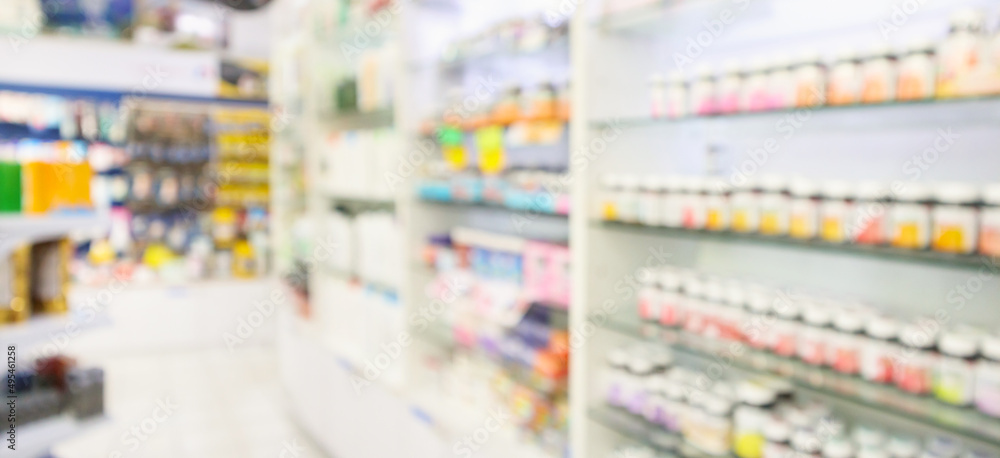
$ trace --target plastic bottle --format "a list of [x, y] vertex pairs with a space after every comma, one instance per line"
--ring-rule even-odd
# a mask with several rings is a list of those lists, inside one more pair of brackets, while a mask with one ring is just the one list
[[937, 204], [932, 209], [932, 246], [934, 250], [943, 252], [968, 254], [975, 251], [978, 243], [978, 232], [979, 228], [977, 203], [980, 196], [977, 188], [973, 185], [962, 183], [943, 183], [935, 186], [934, 196]]
[[793, 76], [791, 69], [792, 65], [791, 59], [786, 55], [780, 55], [775, 57], [771, 63], [768, 75], [768, 91], [770, 99], [769, 108], [773, 110], [782, 110], [791, 108], [795, 106], [796, 89]]
[[888, 211], [890, 205], [888, 188], [879, 182], [870, 181], [861, 183], [857, 186], [855, 196], [854, 215], [850, 226], [849, 232], [854, 243], [870, 245], [879, 245], [885, 243], [888, 231], [886, 222]]
[[890, 242], [894, 247], [914, 249], [926, 249], [930, 241], [930, 231], [931, 209], [929, 203], [931, 196], [930, 189], [921, 183], [909, 182], [896, 192], [894, 202], [891, 208], [889, 217], [890, 231]]
[[893, 382], [895, 369], [894, 356], [902, 354], [902, 350], [896, 342], [899, 328], [899, 324], [893, 319], [889, 317], [876, 315], [870, 318], [866, 324], [865, 331], [868, 338], [862, 347], [861, 377], [870, 382], [886, 384]]
[[722, 67], [723, 73], [719, 79], [717, 87], [718, 93], [718, 113], [723, 114], [732, 114], [741, 111], [741, 96], [743, 89], [743, 76], [740, 70], [739, 65], [736, 61], [726, 61]]
[[919, 40], [910, 43], [900, 57], [896, 97], [900, 101], [911, 101], [933, 99], [935, 91], [936, 69], [934, 44], [929, 40]]
[[827, 92], [827, 104], [834, 106], [851, 105], [859, 102], [861, 93], [861, 74], [857, 56], [853, 50], [845, 48], [839, 51], [831, 67]]
[[862, 102], [868, 104], [886, 103], [895, 100], [898, 75], [896, 57], [887, 45], [881, 45], [872, 49], [861, 64], [862, 86]]
[[980, 350], [982, 357], [976, 371], [976, 381], [974, 397], [976, 406], [979, 411], [989, 416], [1000, 418], [1000, 336], [994, 334], [987, 336], [982, 340]]
[[832, 313], [831, 306], [822, 301], [812, 300], [807, 302], [803, 309], [802, 320], [804, 324], [798, 343], [798, 356], [805, 363], [818, 366], [823, 365], [827, 362], [827, 354], [830, 343], [830, 328]]
[[791, 181], [790, 188], [791, 195], [789, 235], [794, 238], [801, 239], [812, 239], [818, 235], [818, 212], [821, 199], [818, 185], [815, 181], [804, 178], [796, 178]]
[[824, 183], [822, 187], [823, 200], [820, 207], [820, 234], [822, 239], [827, 242], [842, 243], [848, 240], [848, 223], [851, 216], [853, 207], [852, 197], [852, 185], [846, 181], [832, 180]]
[[780, 176], [769, 175], [762, 178], [760, 182], [761, 188], [760, 209], [760, 233], [766, 235], [787, 235], [790, 219], [789, 192], [788, 194], [786, 180]]
[[680, 290], [681, 286], [681, 279], [678, 271], [670, 267], [659, 270], [658, 278], [660, 289], [660, 303], [659, 308], [660, 314], [659, 321], [662, 326], [669, 327], [678, 327], [682, 325], [684, 317], [681, 304], [682, 298]]
[[766, 439], [763, 433], [763, 425], [771, 415], [771, 410], [777, 399], [776, 395], [773, 390], [753, 382], [745, 381], [737, 385], [737, 395], [739, 402], [734, 413], [733, 451], [739, 458], [760, 458], [763, 454]]
[[658, 226], [663, 224], [662, 209], [662, 197], [665, 192], [666, 188], [662, 178], [656, 175], [651, 175], [642, 178], [640, 185], [639, 214], [638, 220], [642, 224], [652, 226]]
[[985, 57], [986, 38], [985, 33], [985, 17], [982, 11], [971, 9], [960, 9], [951, 16], [949, 36], [938, 46], [937, 61], [938, 66], [936, 92], [938, 98], [952, 98], [973, 95], [977, 94], [975, 78]]
[[691, 84], [690, 99], [690, 111], [699, 116], [704, 116], [716, 114], [718, 109], [716, 95], [716, 84], [711, 67], [701, 65], [695, 71], [695, 77]]
[[705, 204], [706, 204], [706, 210], [705, 229], [712, 231], [719, 231], [728, 230], [730, 226], [730, 209], [729, 205], [730, 189], [727, 183], [722, 179], [715, 178], [707, 180]]
[[748, 112], [757, 112], [769, 109], [769, 85], [767, 64], [762, 59], [755, 59], [749, 66], [743, 83], [743, 87], [741, 93], [741, 111]]
[[821, 60], [818, 51], [807, 51], [800, 56], [793, 69], [793, 76], [795, 92], [794, 106], [800, 108], [809, 108], [824, 105], [827, 97], [826, 89], [827, 81], [827, 69]]
[[760, 229], [760, 194], [759, 189], [754, 181], [748, 179], [746, 183], [738, 187], [734, 190], [730, 200], [731, 206], [731, 230], [735, 232], [745, 233], [756, 232]]
[[970, 329], [955, 329], [941, 335], [938, 342], [938, 347], [940, 354], [935, 371], [933, 387], [933, 391], [936, 398], [949, 404], [963, 406], [971, 405], [974, 399], [976, 366], [979, 356], [979, 343], [980, 333]]
[[985, 187], [983, 194], [984, 205], [981, 212], [981, 219], [979, 247], [979, 253], [991, 256], [1000, 256], [1000, 184], [992, 184]]

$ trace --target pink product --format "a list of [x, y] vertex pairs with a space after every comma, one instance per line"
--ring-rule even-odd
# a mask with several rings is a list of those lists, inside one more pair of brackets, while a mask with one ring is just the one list
[[684, 321], [684, 315], [681, 302], [684, 299], [675, 291], [663, 291], [659, 296], [660, 301], [659, 306], [659, 321], [661, 325], [669, 327], [676, 327], [681, 326]]
[[548, 300], [554, 303], [565, 307], [569, 307], [571, 294], [570, 279], [570, 252], [568, 247], [557, 245], [551, 245], [548, 250], [549, 258], [549, 272], [547, 277], [551, 283], [548, 293], [549, 293]]
[[570, 214], [571, 201], [571, 197], [567, 194], [560, 194], [556, 196], [555, 205], [555, 214], [566, 215]]
[[548, 278], [552, 269], [550, 265], [549, 245], [544, 243], [530, 241], [525, 244], [523, 259], [524, 292], [529, 300], [545, 300], [550, 294], [550, 285], [552, 285]]
[[768, 340], [768, 347], [771, 352], [779, 356], [792, 357], [796, 355], [798, 348], [799, 331], [801, 327], [796, 322], [779, 319], [775, 321], [771, 336]]
[[658, 321], [660, 316], [660, 308], [661, 306], [659, 290], [656, 288], [648, 285], [641, 288], [638, 294], [639, 308], [639, 316], [644, 321]]

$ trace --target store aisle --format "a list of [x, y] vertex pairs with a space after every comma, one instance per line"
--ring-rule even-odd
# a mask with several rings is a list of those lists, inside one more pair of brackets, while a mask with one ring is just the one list
[[105, 367], [107, 388], [106, 411], [110, 420], [81, 435], [59, 445], [53, 451], [57, 458], [134, 458], [182, 457], [243, 458], [269, 457], [278, 458], [320, 458], [324, 457], [292, 423], [284, 407], [283, 396], [276, 371], [276, 359], [273, 350], [259, 347], [230, 352], [225, 349], [134, 357], [118, 357], [99, 361]]

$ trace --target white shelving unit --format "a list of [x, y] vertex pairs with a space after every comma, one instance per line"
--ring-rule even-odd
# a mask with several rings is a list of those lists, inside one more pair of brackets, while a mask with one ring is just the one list
[[[403, 278], [393, 288], [403, 308], [404, 327], [413, 342], [402, 355], [400, 371], [371, 385], [372, 394], [356, 395], [350, 383], [373, 357], [360, 349], [362, 315], [337, 315], [343, 297], [320, 286], [312, 296], [317, 322], [341, 322], [340, 327], [290, 325], [278, 330], [287, 388], [294, 393], [296, 415], [332, 454], [376, 455], [360, 440], [391, 424], [405, 432], [406, 456], [449, 456], [456, 441], [486, 414], [464, 408], [444, 393], [423, 388], [433, 374], [420, 373], [421, 362], [446, 353], [430, 334], [421, 336], [407, 322], [427, 301], [423, 288], [431, 275], [414, 261], [428, 235], [461, 226], [514, 233], [511, 208], [420, 201], [414, 193], [416, 172], [390, 193], [346, 194], [323, 179], [324, 135], [334, 131], [391, 125], [403, 136], [400, 161], [420, 144], [420, 122], [450, 87], [473, 84], [476, 77], [519, 71], [504, 55], [485, 55], [466, 61], [442, 63], [433, 51], [457, 36], [468, 35], [518, 9], [551, 12], [574, 3], [568, 50], [572, 113], [569, 136], [572, 213], [567, 217], [546, 214], [533, 221], [528, 237], [571, 239], [573, 272], [569, 327], [573, 340], [570, 367], [570, 449], [573, 457], [603, 458], [623, 441], [651, 442], [651, 432], [639, 425], [637, 429], [604, 414], [600, 381], [607, 351], [625, 343], [654, 340], [635, 320], [635, 289], [620, 286], [653, 258], [656, 263], [858, 296], [902, 317], [931, 314], [945, 305], [948, 292], [979, 267], [974, 259], [803, 243], [782, 243], [751, 236], [733, 236], [598, 222], [596, 207], [602, 175], [609, 173], [707, 175], [726, 176], [769, 139], [778, 139], [781, 148], [756, 173], [806, 176], [815, 180], [905, 180], [904, 162], [933, 143], [940, 129], [954, 129], [961, 137], [919, 181], [995, 182], [1000, 158], [989, 150], [1000, 138], [993, 126], [1000, 100], [995, 98], [814, 109], [790, 137], [775, 125], [790, 113], [776, 112], [658, 121], [647, 114], [650, 73], [674, 70], [674, 56], [726, 9], [739, 9], [739, 16], [684, 72], [703, 62], [717, 67], [730, 58], [745, 60], [809, 48], [827, 56], [842, 46], [901, 45], [918, 37], [941, 38], [947, 31], [947, 12], [966, 4], [996, 9], [989, 1], [974, 0], [928, 5], [909, 17], [907, 26], [885, 43], [876, 24], [895, 3], [890, 0], [851, 0], [820, 5], [792, 0], [727, 1], [715, 0], [654, 1], [641, 8], [613, 13], [602, 12], [602, 2], [553, 2], [553, 6], [518, 2], [479, 2], [473, 7], [457, 1], [406, 2], [372, 46], [391, 44], [401, 47], [393, 72], [397, 97], [391, 110], [339, 119], [323, 112], [332, 75], [343, 58], [337, 41], [305, 39], [303, 59], [320, 69], [308, 76], [301, 133], [308, 146], [304, 161], [308, 172], [307, 213], [315, 225], [335, 206], [392, 209], [402, 238]], [[1000, 440], [987, 430], [999, 424], [968, 409], [944, 408], [931, 399], [902, 399], [917, 409], [888, 405], [887, 397], [859, 398], [834, 388], [835, 374], [822, 373], [818, 379], [794, 379], [802, 397], [823, 400], [849, 421], [868, 418], [916, 435], [945, 435], [997, 453]], [[957, 321], [1000, 327], [995, 308], [1000, 284], [992, 283], [950, 316]], [[678, 359], [696, 367], [711, 363], [711, 353], [677, 345]], [[325, 405], [347, 413], [381, 408], [387, 415], [356, 420], [322, 413]], [[345, 275], [320, 268], [313, 273], [311, 285], [323, 285]], [[737, 364], [732, 375], [761, 374], [767, 371]], [[616, 312], [611, 323], [594, 319], [611, 304]], [[463, 65], [474, 69], [450, 82], [440, 74], [462, 72]], [[508, 451], [527, 446], [512, 438], [499, 448]], [[367, 444], [387, 454], [393, 444]]]

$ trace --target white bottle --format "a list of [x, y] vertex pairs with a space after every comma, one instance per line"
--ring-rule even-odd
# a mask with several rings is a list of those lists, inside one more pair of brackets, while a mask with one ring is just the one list
[[985, 19], [982, 11], [974, 9], [962, 9], [953, 14], [950, 23], [950, 32], [947, 38], [940, 46], [938, 52], [938, 69], [937, 92], [938, 98], [952, 98], [973, 95], [977, 94], [976, 74], [980, 68], [985, 56], [986, 37], [984, 33], [985, 27]]
[[696, 70], [694, 79], [691, 86], [690, 103], [690, 112], [699, 116], [703, 116], [715, 114], [717, 109], [716, 96], [716, 86], [711, 67], [702, 65]]

